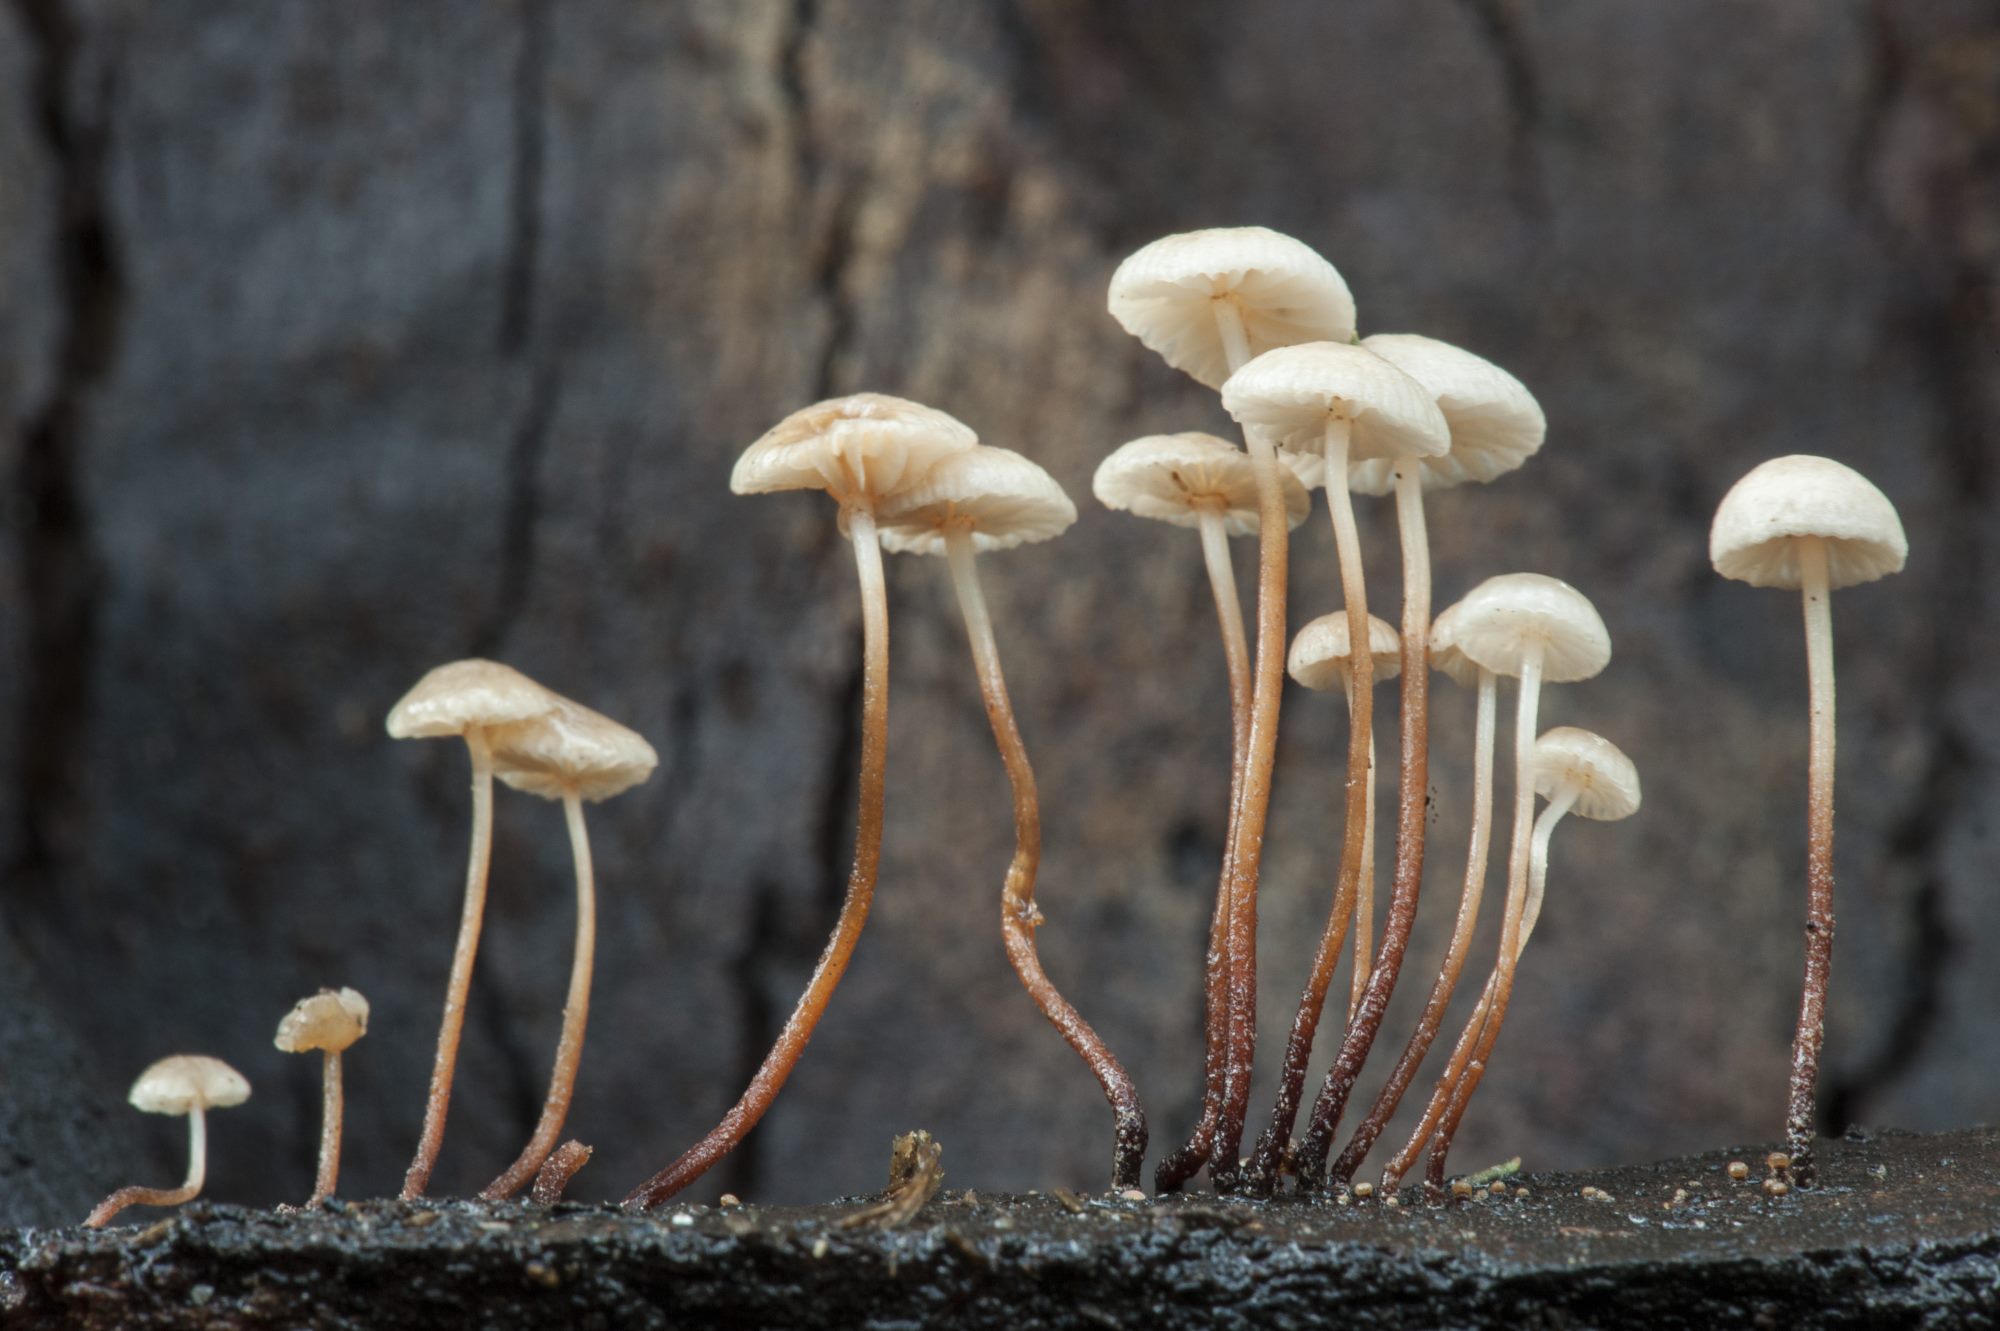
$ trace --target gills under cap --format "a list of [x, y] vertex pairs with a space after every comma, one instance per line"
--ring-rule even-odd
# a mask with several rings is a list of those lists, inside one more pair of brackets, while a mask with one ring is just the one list
[[555, 705], [556, 695], [518, 671], [497, 662], [475, 658], [449, 663], [431, 670], [393, 706], [387, 719], [387, 732], [394, 738], [432, 738], [462, 735], [469, 729], [515, 722], [543, 714]]
[[142, 1072], [128, 1094], [129, 1104], [144, 1112], [181, 1115], [198, 1108], [230, 1107], [243, 1103], [250, 1095], [249, 1083], [239, 1072], [217, 1058], [200, 1055], [174, 1055], [157, 1061]]
[[1797, 590], [1801, 586], [1799, 543], [1808, 538], [1825, 542], [1830, 587], [1839, 588], [1868, 582], [1903, 569], [1909, 548], [1896, 508], [1878, 488], [1855, 470], [1831, 459], [1809, 455], [1792, 455], [1765, 461], [1740, 479], [1724, 497], [1715, 514], [1710, 537], [1710, 557], [1718, 574], [1758, 586]]
[[1328, 420], [1341, 417], [1350, 422], [1348, 453], [1350, 464], [1364, 459], [1439, 456], [1450, 450], [1450, 430], [1436, 402], [1422, 384], [1364, 347], [1332, 342], [1317, 342], [1269, 351], [1238, 370], [1222, 387], [1223, 407], [1246, 428], [1265, 430], [1280, 447], [1308, 453], [1321, 452]]
[[490, 736], [495, 776], [511, 788], [550, 799], [563, 799], [572, 787], [585, 801], [603, 801], [645, 781], [657, 765], [657, 753], [638, 733], [583, 705], [558, 697], [557, 706], [545, 715], [494, 730]]
[[872, 503], [921, 481], [930, 468], [947, 455], [974, 447], [978, 438], [968, 426], [943, 412], [912, 401], [883, 394], [864, 393], [823, 401], [791, 414], [746, 448], [732, 470], [731, 490], [739, 495], [799, 489], [824, 489], [843, 503]]
[[275, 1047], [284, 1052], [299, 1053], [311, 1051], [339, 1052], [351, 1046], [366, 1033], [370, 1009], [367, 1000], [357, 991], [344, 987], [336, 991], [324, 989], [317, 994], [302, 1000], [280, 1021], [274, 1040]]
[[[1471, 482], [1485, 483], [1519, 467], [1544, 444], [1546, 417], [1532, 394], [1515, 376], [1471, 352], [1439, 340], [1415, 334], [1373, 334], [1360, 344], [1405, 372], [1431, 392], [1449, 426], [1449, 452], [1422, 460], [1420, 476], [1424, 489], [1442, 489]], [[1350, 487], [1358, 493], [1380, 495], [1394, 489], [1393, 460], [1369, 458], [1351, 468]]]
[[[1295, 636], [1289, 649], [1287, 665], [1290, 676], [1302, 686], [1316, 690], [1346, 689], [1351, 676], [1351, 646], [1348, 614], [1343, 610], [1311, 620]], [[1367, 628], [1374, 680], [1378, 683], [1395, 677], [1400, 672], [1400, 635], [1391, 624], [1371, 614]]]
[[1566, 790], [1576, 793], [1571, 811], [1587, 818], [1612, 821], [1630, 817], [1641, 805], [1640, 781], [1634, 763], [1615, 744], [1591, 731], [1565, 725], [1543, 733], [1534, 745], [1533, 780], [1536, 792], [1550, 801]]
[[1452, 609], [1457, 613], [1450, 626], [1452, 642], [1475, 664], [1500, 675], [1519, 676], [1531, 645], [1541, 644], [1543, 678], [1550, 683], [1576, 682], [1597, 675], [1611, 660], [1611, 642], [1603, 621], [1587, 597], [1563, 581], [1541, 574], [1513, 573], [1486, 579]]
[[[1187, 432], [1139, 438], [1120, 446], [1104, 459], [1093, 476], [1093, 494], [1107, 507], [1183, 526], [1198, 526], [1203, 508], [1219, 511], [1229, 536], [1255, 535], [1261, 526], [1259, 501], [1253, 462], [1243, 449], [1209, 433]], [[1293, 469], [1279, 469], [1289, 527], [1297, 527], [1310, 512], [1310, 494]]]
[[947, 527], [960, 526], [970, 532], [975, 550], [988, 551], [1051, 539], [1072, 525], [1078, 516], [1073, 502], [1047, 471], [1021, 454], [1001, 448], [983, 446], [949, 455], [934, 466], [921, 484], [901, 492], [885, 503], [877, 515], [883, 547], [893, 552], [944, 555]]

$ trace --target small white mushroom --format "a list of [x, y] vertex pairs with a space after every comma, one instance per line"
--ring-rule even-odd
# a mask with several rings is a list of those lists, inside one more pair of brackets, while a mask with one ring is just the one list
[[332, 1195], [337, 1185], [340, 1164], [344, 1105], [342, 1054], [366, 1033], [370, 1005], [358, 991], [344, 987], [338, 990], [322, 989], [317, 995], [301, 1000], [280, 1021], [274, 1039], [275, 1048], [288, 1053], [322, 1052], [323, 1058], [323, 1105], [322, 1128], [316, 1184], [304, 1209], [317, 1209]]
[[100, 1228], [131, 1205], [178, 1206], [198, 1197], [205, 1180], [207, 1149], [206, 1110], [239, 1105], [249, 1098], [250, 1088], [243, 1076], [221, 1060], [201, 1055], [174, 1055], [152, 1064], [138, 1077], [128, 1095], [129, 1104], [143, 1112], [188, 1116], [189, 1124], [189, 1169], [184, 1185], [173, 1189], [157, 1189], [135, 1186], [119, 1189], [99, 1204], [84, 1221], [85, 1227]]

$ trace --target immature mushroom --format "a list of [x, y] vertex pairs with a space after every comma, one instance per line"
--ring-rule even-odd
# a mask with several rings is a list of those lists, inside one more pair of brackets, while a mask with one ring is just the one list
[[558, 1141], [570, 1104], [585, 1037], [594, 960], [595, 924], [595, 880], [582, 803], [602, 802], [647, 780], [657, 765], [657, 754], [645, 739], [623, 725], [566, 698], [559, 698], [555, 709], [542, 716], [495, 729], [490, 736], [496, 777], [511, 788], [563, 803], [572, 850], [577, 890], [577, 913], [573, 963], [554, 1066], [538, 1124], [519, 1158], [479, 1195], [485, 1201], [503, 1200], [531, 1182]]
[[[1325, 259], [1295, 239], [1258, 227], [1201, 230], [1164, 237], [1124, 259], [1111, 281], [1107, 308], [1122, 326], [1174, 366], [1212, 388], [1270, 348], [1320, 340], [1344, 342], [1354, 336], [1354, 303], [1343, 278]], [[1260, 538], [1257, 647], [1246, 755], [1225, 843], [1231, 871], [1229, 1040], [1223, 1070], [1222, 1109], [1213, 1139], [1194, 1138], [1160, 1165], [1155, 1180], [1162, 1189], [1177, 1187], [1212, 1158], [1217, 1184], [1233, 1188], [1254, 1060], [1256, 992], [1256, 892], [1282, 696], [1288, 537], [1284, 486], [1274, 444], [1258, 431], [1247, 431], [1246, 442], [1259, 492]]]
[[839, 917], [803, 994], [745, 1092], [713, 1130], [625, 1199], [627, 1208], [644, 1209], [659, 1204], [706, 1172], [753, 1129], [784, 1084], [843, 975], [868, 914], [880, 862], [887, 721], [888, 622], [876, 512], [879, 501], [917, 483], [942, 458], [977, 445], [973, 430], [943, 412], [885, 394], [859, 394], [814, 404], [786, 418], [747, 448], [732, 471], [731, 488], [738, 495], [800, 489], [825, 489], [839, 504], [839, 520], [853, 547], [863, 606], [864, 668], [855, 855]]
[[1870, 481], [1848, 467], [1820, 456], [1792, 455], [1764, 462], [1738, 481], [1718, 506], [1710, 537], [1711, 562], [1721, 575], [1758, 586], [1802, 591], [1809, 677], [1808, 892], [1804, 984], [1791, 1062], [1786, 1127], [1794, 1180], [1805, 1187], [1813, 1182], [1814, 1101], [1834, 930], [1832, 841], [1835, 762], [1835, 685], [1830, 592], [1900, 571], [1907, 557], [1907, 539], [1893, 504]]
[[1114, 1190], [1139, 1186], [1147, 1136], [1146, 1122], [1135, 1084], [1105, 1043], [1048, 978], [1036, 953], [1035, 928], [1043, 920], [1034, 896], [1041, 851], [1040, 816], [1034, 774], [1013, 713], [976, 564], [976, 554], [1054, 538], [1076, 521], [1076, 507], [1043, 468], [1010, 450], [982, 447], [952, 455], [934, 466], [923, 483], [884, 503], [879, 515], [883, 545], [892, 552], [945, 556], [965, 626], [986, 710], [1012, 790], [1016, 848], [1005, 877], [1001, 903], [1002, 938], [1009, 960], [1038, 1008], [1094, 1073], [1114, 1113]]
[[189, 1120], [189, 1168], [186, 1180], [180, 1188], [160, 1189], [132, 1186], [118, 1190], [101, 1202], [84, 1221], [85, 1227], [102, 1228], [122, 1210], [132, 1205], [179, 1206], [197, 1197], [205, 1180], [207, 1144], [205, 1110], [240, 1105], [250, 1096], [250, 1086], [240, 1073], [218, 1059], [200, 1055], [175, 1055], [161, 1060], [148, 1067], [133, 1084], [128, 1096], [129, 1104], [144, 1112], [187, 1116]]
[[317, 995], [301, 1000], [279, 1023], [274, 1039], [275, 1048], [288, 1053], [322, 1052], [323, 1058], [323, 1116], [318, 1168], [314, 1190], [304, 1209], [318, 1209], [338, 1186], [344, 1101], [342, 1053], [365, 1034], [369, 1015], [369, 1002], [357, 991], [344, 987], [338, 990], [322, 989]]
[[463, 737], [471, 757], [473, 816], [465, 895], [418, 1147], [406, 1174], [401, 1196], [406, 1201], [417, 1199], [425, 1191], [442, 1143], [469, 988], [481, 930], [490, 864], [492, 832], [492, 767], [486, 732], [490, 727], [531, 718], [553, 709], [556, 696], [512, 668], [488, 660], [470, 659], [444, 665], [427, 673], [392, 709], [387, 720], [388, 733], [395, 738]]

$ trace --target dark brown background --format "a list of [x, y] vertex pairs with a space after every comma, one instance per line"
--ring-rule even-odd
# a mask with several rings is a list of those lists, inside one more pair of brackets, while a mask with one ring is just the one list
[[[1871, 475], [1901, 507], [1914, 553], [1899, 579], [1841, 596], [1841, 933], [1825, 1090], [1830, 1117], [1939, 1128], [1988, 1118], [2000, 1089], [1995, 895], [1994, 454], [2000, 420], [2000, 17], [1985, 0], [1207, 2], [1016, 0], [342, 3], [11, 0], [0, 8], [0, 436], [6, 451], [0, 589], [0, 864], [5, 864], [0, 1217], [66, 1220], [109, 1186], [178, 1170], [180, 1128], [121, 1107], [126, 1082], [158, 1054], [203, 1049], [240, 1065], [257, 1096], [216, 1123], [215, 1194], [269, 1203], [308, 1189], [317, 1071], [270, 1048], [277, 1016], [318, 984], [353, 983], [375, 1002], [375, 1031], [350, 1060], [349, 1195], [392, 1191], [411, 1148], [456, 910], [466, 819], [460, 746], [388, 742], [381, 716], [426, 666], [488, 652], [639, 727], [663, 756], [654, 782], [596, 813], [605, 932], [574, 1133], [599, 1148], [577, 1194], [618, 1195], [705, 1129], [739, 1090], [822, 945], [848, 857], [858, 620], [851, 571], [822, 499], [729, 497], [727, 467], [764, 425], [814, 398], [868, 387], [927, 400], [1045, 463], [1079, 499], [1107, 449], [1146, 431], [1226, 426], [1213, 397], [1147, 355], [1102, 312], [1108, 273], [1131, 248], [1173, 229], [1256, 220], [1312, 242], [1347, 274], [1368, 330], [1421, 330], [1490, 354], [1538, 392], [1552, 422], [1546, 453], [1514, 478], [1434, 505], [1440, 605], [1492, 571], [1546, 570], [1595, 598], [1618, 648], [1603, 678], [1550, 696], [1545, 718], [1601, 728], [1641, 764], [1648, 804], [1624, 826], [1567, 825], [1512, 1024], [1457, 1159], [1554, 1166], [1646, 1158], [1776, 1133], [1800, 951], [1805, 700], [1796, 603], [1715, 579], [1704, 557], [1708, 514], [1734, 477], [1771, 454], [1826, 451]], [[1090, 1080], [1033, 1012], [998, 951], [995, 896], [1009, 843], [1004, 790], [939, 567], [896, 559], [889, 838], [876, 918], [805, 1064], [751, 1144], [699, 1190], [801, 1200], [878, 1186], [893, 1131], [930, 1128], [963, 1186], [1101, 1185], [1109, 1119]], [[1221, 665], [1193, 538], [1089, 504], [1071, 535], [987, 565], [1017, 700], [1049, 805], [1043, 949], [1050, 970], [1135, 1069], [1164, 1142], [1186, 1128], [1194, 1105], [1201, 936], [1222, 828], [1227, 740]], [[492, 909], [439, 1186], [466, 1191], [498, 1172], [526, 1134], [553, 1047], [572, 915], [556, 811], [504, 798]], [[1331, 880], [1338, 706], [1289, 693], [1265, 901], [1265, 1063], [1274, 1057]], [[1438, 693], [1434, 870], [1412, 965], [1435, 964], [1462, 860], [1469, 701]], [[1319, 517], [1298, 540], [1294, 620], [1332, 609], [1331, 542]], [[1394, 605], [1393, 533], [1369, 507], [1375, 597]], [[1411, 983], [1391, 1016], [1398, 1042], [1423, 991]]]

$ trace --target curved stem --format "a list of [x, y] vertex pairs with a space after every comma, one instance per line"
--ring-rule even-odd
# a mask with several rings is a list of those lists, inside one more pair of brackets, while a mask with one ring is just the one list
[[404, 1202], [423, 1196], [441, 1147], [467, 1000], [482, 924], [490, 864], [492, 833], [492, 761], [485, 730], [473, 726], [464, 737], [471, 755], [473, 818], [464, 903], [451, 969], [420, 1139], [400, 1195]]
[[1800, 542], [1801, 584], [1809, 674], [1808, 891], [1804, 980], [1789, 1081], [1786, 1132], [1794, 1182], [1810, 1187], [1814, 1176], [1815, 1089], [1821, 1048], [1835, 925], [1833, 863], [1835, 752], [1835, 678], [1827, 552], [1823, 540], [1810, 539]]
[[537, 1173], [531, 1192], [531, 1198], [534, 1204], [541, 1207], [552, 1207], [559, 1201], [568, 1184], [592, 1156], [594, 1148], [574, 1139], [565, 1142], [546, 1158]]
[[1373, 909], [1375, 890], [1375, 835], [1377, 802], [1376, 779], [1377, 764], [1375, 739], [1372, 733], [1368, 736], [1368, 776], [1365, 792], [1361, 866], [1356, 886], [1353, 933], [1353, 962], [1347, 1020], [1351, 1023], [1362, 999], [1370, 973], [1370, 950], [1373, 934]]
[[586, 1033], [593, 971], [596, 918], [594, 871], [580, 795], [573, 786], [565, 791], [563, 804], [573, 856], [577, 895], [577, 910], [573, 963], [555, 1061], [540, 1120], [530, 1140], [517, 1160], [480, 1194], [482, 1200], [504, 1200], [534, 1180], [544, 1161], [557, 1146], [572, 1098]]
[[888, 613], [877, 527], [871, 510], [856, 508], [848, 511], [849, 532], [854, 549], [862, 599], [864, 630], [863, 705], [855, 854], [840, 915], [803, 994], [745, 1092], [713, 1130], [624, 1200], [626, 1208], [643, 1209], [659, 1204], [698, 1178], [737, 1145], [766, 1112], [799, 1059], [848, 964], [871, 905], [880, 863], [889, 673]]
[[340, 1164], [344, 1102], [342, 1056], [339, 1050], [325, 1050], [323, 1054], [323, 1116], [318, 1168], [314, 1192], [305, 1204], [307, 1209], [314, 1209], [323, 1205], [336, 1189]]
[[184, 1185], [173, 1189], [157, 1189], [133, 1186], [116, 1191], [99, 1204], [83, 1222], [85, 1227], [101, 1228], [128, 1206], [141, 1205], [164, 1207], [182, 1205], [198, 1196], [205, 1180], [206, 1150], [205, 1112], [201, 1105], [197, 1104], [189, 1111], [190, 1165]]
[[1333, 1183], [1349, 1181], [1390, 1121], [1438, 1033], [1464, 963], [1476, 927], [1487, 873], [1492, 811], [1492, 775], [1498, 677], [1483, 669], [1479, 676], [1474, 766], [1472, 822], [1463, 890], [1447, 952], [1416, 1029], [1380, 1093], [1328, 1174]]

